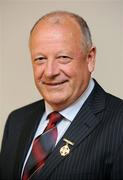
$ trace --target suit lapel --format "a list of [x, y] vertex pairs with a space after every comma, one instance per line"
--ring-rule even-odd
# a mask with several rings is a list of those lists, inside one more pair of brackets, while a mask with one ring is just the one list
[[35, 133], [42, 116], [44, 112], [44, 103], [39, 105], [41, 106], [35, 110], [35, 113], [32, 108], [32, 112], [29, 116], [27, 120], [25, 117], [25, 123], [22, 129], [24, 130], [22, 132], [19, 139], [17, 152], [16, 157], [15, 166], [14, 170], [15, 168], [16, 170], [14, 175], [15, 179], [18, 179], [18, 177], [21, 177], [21, 173], [23, 165], [25, 158], [30, 146]]
[[61, 156], [60, 153], [60, 149], [66, 144], [63, 140], [63, 138], [65, 138], [75, 143], [74, 144], [72, 147], [71, 145], [69, 146], [71, 151], [70, 153], [76, 149], [80, 142], [82, 143], [83, 140], [86, 140], [86, 138], [94, 129], [100, 123], [101, 119], [100, 115], [99, 117], [100, 112], [104, 109], [105, 105], [105, 93], [99, 85], [95, 82], [96, 84], [94, 89], [90, 96], [83, 106], [80, 111], [75, 118], [66, 132], [63, 137], [57, 145], [53, 152], [52, 153], [47, 160], [45, 165], [39, 175], [40, 179], [43, 179], [44, 176], [46, 180], [48, 177], [52, 172], [54, 168], [57, 168], [58, 164], [66, 158], [69, 158], [69, 154], [66, 156]]

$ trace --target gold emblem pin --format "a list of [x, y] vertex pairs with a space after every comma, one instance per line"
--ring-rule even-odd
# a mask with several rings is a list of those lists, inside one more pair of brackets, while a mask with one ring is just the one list
[[74, 145], [74, 143], [64, 138], [63, 141], [67, 142], [66, 143], [62, 148], [61, 146], [60, 152], [61, 156], [65, 156], [69, 154], [70, 153], [70, 149], [68, 145]]

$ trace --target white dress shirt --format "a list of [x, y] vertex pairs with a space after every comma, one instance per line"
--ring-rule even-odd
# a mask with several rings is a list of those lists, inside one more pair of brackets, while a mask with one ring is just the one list
[[[84, 103], [92, 91], [94, 87], [94, 83], [93, 79], [90, 79], [89, 84], [87, 88], [84, 92], [75, 102], [65, 109], [59, 112], [64, 118], [57, 124], [58, 135], [56, 143], [57, 144], [64, 134], [77, 114]], [[36, 132], [31, 145], [26, 157], [23, 167], [22, 172], [23, 173], [24, 168], [31, 151], [33, 142], [35, 138], [42, 134], [47, 125], [49, 121], [47, 118], [48, 115], [52, 112], [53, 112], [53, 110], [51, 106], [46, 102], [45, 101], [45, 106], [46, 110], [43, 115], [41, 119]]]

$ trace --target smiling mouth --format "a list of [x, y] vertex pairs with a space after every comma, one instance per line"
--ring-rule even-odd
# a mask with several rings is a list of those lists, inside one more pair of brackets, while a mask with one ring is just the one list
[[55, 83], [50, 82], [52, 83], [46, 82], [43, 81], [42, 84], [44, 84], [48, 86], [56, 86], [61, 85], [69, 81], [67, 80], [60, 82], [53, 82]]

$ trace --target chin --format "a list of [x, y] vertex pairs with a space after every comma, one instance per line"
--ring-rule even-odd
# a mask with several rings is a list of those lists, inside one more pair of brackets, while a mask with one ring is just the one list
[[63, 91], [61, 92], [62, 91], [58, 92], [53, 92], [55, 93], [51, 92], [47, 92], [46, 94], [46, 90], [44, 94], [42, 91], [42, 97], [49, 103], [47, 104], [53, 105], [60, 106], [58, 105], [66, 104], [70, 97], [70, 94], [67, 93]]
[[49, 104], [56, 105], [62, 104], [64, 101], [59, 99], [46, 99], [46, 100]]
[[65, 105], [67, 101], [67, 100], [64, 99], [59, 97], [59, 98], [54, 97], [56, 98], [51, 97], [53, 98], [48, 99], [50, 98], [45, 99], [48, 103], [49, 104], [54, 108], [55, 106], [55, 109], [60, 109], [65, 106]]

